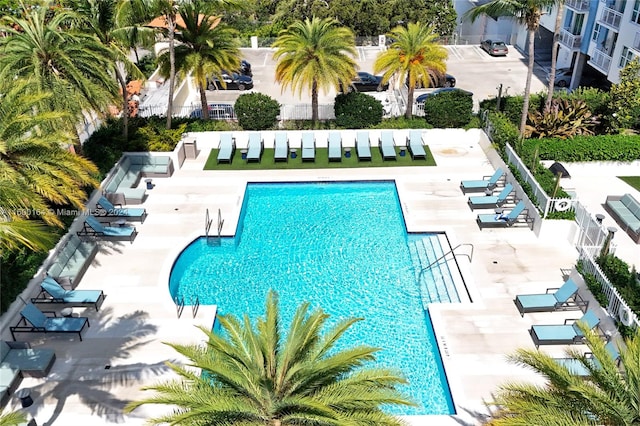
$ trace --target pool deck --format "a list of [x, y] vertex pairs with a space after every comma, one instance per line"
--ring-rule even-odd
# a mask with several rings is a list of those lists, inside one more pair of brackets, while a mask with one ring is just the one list
[[[36, 419], [38, 425], [142, 425], [148, 416], [165, 412], [167, 408], [145, 406], [126, 416], [121, 410], [127, 402], [149, 396], [139, 388], [174, 376], [163, 363], [168, 360], [180, 361], [178, 354], [162, 342], [189, 343], [203, 341], [203, 334], [194, 325], [211, 327], [216, 307], [201, 306], [194, 318], [188, 305], [179, 320], [167, 290], [169, 271], [176, 256], [190, 241], [204, 233], [206, 208], [210, 210], [215, 232], [219, 208], [224, 220], [222, 235], [234, 235], [246, 182], [353, 180], [395, 180], [408, 230], [413, 232], [446, 231], [453, 246], [462, 243], [473, 245], [473, 260], [469, 263], [460, 255], [463, 273], [473, 303], [432, 305], [430, 311], [457, 412], [456, 416], [417, 416], [405, 419], [412, 425], [477, 425], [487, 412], [486, 404], [499, 384], [509, 381], [540, 380], [529, 371], [506, 362], [505, 355], [520, 347], [534, 348], [528, 330], [532, 324], [561, 324], [565, 318], [578, 318], [582, 313], [575, 311], [519, 315], [513, 301], [516, 294], [544, 292], [547, 287], [560, 287], [564, 272], [575, 264], [578, 252], [562, 232], [547, 232], [538, 237], [527, 227], [479, 230], [475, 220], [477, 213], [470, 210], [459, 186], [461, 179], [475, 179], [492, 174], [493, 168], [479, 144], [479, 131], [433, 130], [423, 134], [439, 166], [424, 167], [266, 171], [202, 171], [211, 143], [199, 143], [200, 153], [196, 159], [187, 159], [171, 178], [155, 178], [153, 187], [143, 205], [149, 212], [144, 224], [136, 224], [139, 234], [133, 243], [105, 243], [76, 289], [103, 289], [107, 297], [100, 310], [74, 308], [75, 312], [90, 319], [91, 326], [83, 335], [83, 341], [64, 335], [21, 334], [18, 339], [54, 349], [58, 358], [45, 379], [25, 377], [20, 388], [30, 388], [35, 403], [24, 410]], [[640, 194], [612, 176], [635, 174], [630, 167], [626, 173], [615, 168], [592, 179], [585, 164], [576, 168], [571, 182], [595, 213], [605, 213], [599, 205], [608, 195], [629, 192], [640, 200]], [[621, 256], [630, 263], [640, 264], [637, 247], [622, 231], [615, 238]], [[11, 340], [6, 324], [16, 324], [19, 306], [18, 302], [2, 319], [3, 339]], [[544, 346], [540, 349], [560, 356], [563, 346]], [[19, 400], [11, 398], [9, 409], [19, 408]], [[605, 318], [604, 327], [611, 329], [611, 323]], [[607, 226], [616, 225], [607, 217]]]

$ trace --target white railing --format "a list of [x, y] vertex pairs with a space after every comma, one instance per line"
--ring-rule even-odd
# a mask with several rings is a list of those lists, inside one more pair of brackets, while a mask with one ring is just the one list
[[[283, 120], [311, 120], [312, 116], [312, 111], [311, 104], [299, 104], [295, 105], [281, 105], [280, 118]], [[322, 104], [318, 106], [318, 116], [319, 120], [326, 120], [335, 119], [334, 105], [330, 104]]]
[[589, 0], [566, 0], [565, 2], [565, 6], [575, 11], [580, 12], [588, 11], [589, 9]]
[[600, 23], [603, 23], [608, 26], [616, 30], [620, 30], [619, 29], [623, 14], [613, 9], [608, 7], [603, 7], [600, 19]]
[[563, 29], [560, 34], [560, 40], [559, 38], [560, 43], [567, 47], [571, 49], [579, 49], [582, 41], [582, 35], [574, 35], [569, 30]]
[[[575, 215], [575, 221], [580, 231], [576, 244], [576, 246], [584, 249], [588, 247], [595, 247], [599, 250], [604, 243], [608, 233], [602, 223], [602, 221], [592, 215], [577, 199], [573, 204]], [[615, 251], [615, 246], [612, 242], [610, 249], [611, 254]], [[591, 250], [589, 252], [595, 257], [595, 255]]]
[[612, 58], [601, 50], [594, 50], [594, 54], [588, 62], [608, 74]]
[[[312, 115], [311, 110], [311, 104], [297, 104], [295, 105], [282, 105], [280, 111], [280, 118], [283, 120], [311, 120]], [[233, 104], [210, 104], [209, 109], [209, 113], [210, 119], [219, 120], [236, 120], [237, 118]], [[184, 117], [201, 118], [201, 109], [199, 104], [194, 105], [174, 106], [174, 117]], [[139, 108], [139, 116], [143, 117], [158, 116], [162, 117], [166, 115], [166, 105], [146, 105]], [[322, 104], [318, 106], [319, 120], [325, 120], [335, 119], [334, 106], [331, 104]]]
[[[594, 254], [589, 252], [584, 247], [579, 247], [579, 261], [581, 261], [584, 272], [593, 275], [601, 286], [601, 289], [608, 301], [606, 310], [611, 317], [620, 319], [623, 323], [627, 321], [637, 328], [640, 324], [640, 322], [636, 314], [631, 310], [626, 302], [622, 298], [615, 287], [611, 284], [594, 259]], [[621, 318], [625, 315], [629, 315], [630, 319]]]
[[551, 199], [540, 186], [535, 178], [509, 144], [506, 144], [505, 149], [506, 155], [509, 163], [515, 166], [523, 180], [530, 185], [533, 195], [535, 199], [531, 201], [538, 206], [543, 213], [542, 218], [546, 217], [550, 207]]

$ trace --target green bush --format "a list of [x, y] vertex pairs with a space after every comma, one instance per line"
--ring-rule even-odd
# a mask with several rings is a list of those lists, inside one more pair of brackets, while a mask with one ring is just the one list
[[[0, 312], [4, 313], [17, 297], [26, 287], [29, 282], [48, 255], [48, 252], [35, 252], [25, 249], [9, 251], [4, 252], [0, 258], [0, 282], [2, 282], [0, 300]], [[60, 232], [52, 228], [52, 232]]]
[[336, 119], [335, 120], [337, 126], [343, 128], [354, 129], [367, 128], [379, 124], [382, 120], [383, 110], [382, 103], [373, 97], [363, 93], [357, 92], [342, 94], [338, 94], [335, 99], [334, 111]]
[[493, 142], [498, 150], [503, 154], [507, 143], [513, 147], [516, 147], [519, 137], [519, 133], [517, 125], [513, 124], [503, 113], [493, 112], [494, 113], [489, 113], [488, 118], [492, 128], [491, 135]]
[[199, 119], [199, 120], [188, 122], [186, 128], [186, 132], [193, 132], [216, 131], [223, 131], [242, 130], [237, 122], [232, 121], [216, 120], [205, 120]]
[[426, 120], [436, 128], [459, 128], [464, 126], [470, 122], [473, 115], [473, 101], [471, 96], [462, 91], [455, 90], [453, 91], [440, 93], [436, 95], [426, 97], [424, 104], [424, 111]]
[[640, 158], [640, 135], [600, 135], [598, 136], [579, 136], [566, 140], [554, 138], [547, 138], [524, 141], [522, 149], [523, 155], [531, 153], [538, 147], [538, 152], [540, 160], [549, 160], [570, 162], [591, 161], [633, 161]]
[[280, 112], [280, 104], [275, 100], [269, 96], [261, 93], [248, 93], [240, 95], [236, 101], [234, 106], [239, 125], [245, 130], [264, 130], [273, 128], [276, 126]]

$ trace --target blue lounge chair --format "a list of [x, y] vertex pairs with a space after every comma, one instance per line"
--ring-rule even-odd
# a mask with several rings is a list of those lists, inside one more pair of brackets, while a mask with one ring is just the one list
[[276, 133], [274, 145], [274, 161], [288, 161], [289, 147], [288, 138], [286, 133]]
[[[578, 309], [584, 308], [585, 312], [588, 308], [588, 301], [584, 301], [578, 294], [578, 285], [570, 278], [559, 288], [548, 288], [544, 294], [533, 294], [517, 295], [514, 301], [522, 317], [525, 313], [536, 312], [545, 312], [557, 310]], [[551, 293], [549, 292], [553, 290], [557, 290]]]
[[383, 160], [396, 160], [396, 154], [394, 141], [393, 136], [393, 132], [389, 131], [383, 131], [379, 140], [380, 148], [382, 155]]
[[492, 190], [495, 188], [498, 182], [504, 175], [504, 171], [499, 167], [492, 176], [488, 177], [488, 176], [481, 180], [465, 180], [461, 181], [460, 187], [463, 193], [472, 192], [482, 192], [488, 189]]
[[[560, 325], [533, 325], [530, 330], [530, 334], [536, 347], [543, 345], [564, 345], [584, 343], [584, 335], [576, 324], [576, 320], [565, 320], [565, 323]], [[593, 329], [599, 326], [600, 320], [593, 310], [588, 310], [581, 319], [577, 320], [585, 323], [589, 329]], [[568, 321], [575, 321], [569, 324]]]
[[102, 196], [97, 202], [97, 214], [101, 217], [122, 219], [131, 220], [139, 220], [142, 224], [147, 215], [146, 208], [116, 208], [106, 197]]
[[302, 134], [302, 161], [315, 161], [315, 138], [313, 133], [310, 132]]
[[[67, 290], [51, 277], [45, 277], [41, 285], [41, 292], [37, 297], [31, 299], [31, 303], [62, 303], [72, 305], [93, 305], [98, 312], [99, 306], [104, 300], [104, 294], [102, 290]], [[45, 296], [48, 294], [50, 297]]]
[[125, 239], [129, 239], [132, 243], [137, 233], [136, 228], [132, 226], [111, 226], [108, 224], [106, 226], [98, 221], [94, 216], [87, 216], [82, 230], [78, 231], [78, 236], [96, 236], [104, 238], [120, 240]]
[[359, 161], [371, 160], [371, 154], [369, 136], [369, 132], [357, 132], [356, 139], [356, 145], [357, 153]]
[[[583, 377], [591, 375], [591, 372], [585, 364], [579, 360], [574, 358], [555, 358], [555, 361], [567, 368], [572, 374]], [[609, 341], [605, 346], [606, 351], [614, 362], [619, 364], [620, 360], [620, 354], [613, 341]], [[592, 355], [594, 354], [589, 352], [585, 354], [588, 361], [595, 370], [600, 368], [600, 364], [597, 359]]]
[[516, 205], [509, 213], [479, 214], [477, 217], [477, 221], [478, 225], [481, 229], [485, 227], [510, 227], [517, 221], [520, 214], [524, 211], [526, 206], [524, 201], [520, 200]]
[[220, 135], [219, 151], [217, 158], [217, 163], [231, 163], [235, 150], [235, 140], [230, 133], [224, 133]]
[[90, 327], [89, 322], [87, 317], [52, 317], [48, 316], [31, 303], [26, 305], [20, 313], [22, 318], [17, 326], [10, 326], [10, 331], [13, 339], [15, 342], [15, 333], [21, 332], [28, 333], [40, 332], [41, 333], [77, 333], [82, 342], [82, 337], [81, 333], [85, 327]]
[[407, 141], [408, 148], [411, 155], [412, 159], [426, 159], [426, 153], [424, 149], [422, 138], [422, 132], [418, 130], [411, 130]]
[[249, 135], [248, 148], [246, 158], [247, 162], [259, 162], [263, 151], [263, 141], [261, 137], [260, 133], [252, 133]]
[[513, 184], [508, 183], [497, 196], [473, 196], [469, 197], [468, 202], [469, 205], [472, 210], [474, 209], [493, 208], [499, 207], [506, 202], [508, 197], [513, 190]]
[[329, 134], [328, 145], [328, 155], [329, 161], [341, 161], [342, 157], [342, 143], [341, 136], [339, 132], [332, 132]]

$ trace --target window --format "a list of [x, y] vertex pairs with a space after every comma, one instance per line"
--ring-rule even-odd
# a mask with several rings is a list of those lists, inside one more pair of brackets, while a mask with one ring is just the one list
[[624, 46], [619, 63], [619, 68], [624, 68], [627, 64], [633, 60], [635, 55], [633, 53], [628, 47]]
[[601, 29], [601, 28], [600, 24], [596, 23], [594, 27], [591, 39], [592, 41], [596, 42], [598, 41]]
[[638, 24], [640, 24], [640, 0], [636, 0], [634, 6], [631, 19], [632, 21]]

